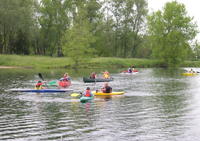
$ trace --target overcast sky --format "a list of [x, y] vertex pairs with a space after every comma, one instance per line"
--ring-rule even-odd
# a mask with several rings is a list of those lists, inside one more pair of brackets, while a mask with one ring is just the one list
[[[188, 12], [189, 16], [194, 17], [194, 21], [197, 23], [198, 27], [199, 30], [200, 28], [200, 0], [176, 0], [177, 2], [185, 4], [187, 12]], [[148, 3], [150, 12], [158, 10], [161, 10], [164, 6], [166, 2], [174, 1], [172, 0], [148, 0]], [[200, 42], [200, 34], [198, 34], [198, 39]]]

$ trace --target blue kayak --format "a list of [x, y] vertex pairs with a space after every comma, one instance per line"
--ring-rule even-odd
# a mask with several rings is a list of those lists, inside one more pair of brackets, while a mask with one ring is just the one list
[[89, 101], [93, 99], [93, 95], [92, 97], [87, 97], [83, 96], [80, 98], [80, 102], [85, 102]]
[[34, 93], [32, 92], [37, 93], [54, 93], [61, 92], [65, 92], [74, 91], [71, 89], [11, 89], [7, 91], [16, 92], [31, 92]]

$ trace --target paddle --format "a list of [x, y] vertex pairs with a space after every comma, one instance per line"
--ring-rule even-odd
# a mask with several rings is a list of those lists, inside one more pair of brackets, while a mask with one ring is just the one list
[[41, 73], [38, 73], [39, 78], [43, 80], [44, 82], [44, 79]]
[[[41, 73], [38, 73], [39, 78], [43, 80], [41, 81], [44, 81], [44, 79]], [[45, 81], [44, 83], [46, 87], [48, 87]]]
[[79, 93], [73, 93], [69, 96], [74, 97], [80, 97], [82, 95]]

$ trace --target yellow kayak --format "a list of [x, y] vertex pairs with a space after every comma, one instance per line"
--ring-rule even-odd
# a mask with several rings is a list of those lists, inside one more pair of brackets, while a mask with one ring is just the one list
[[182, 73], [182, 75], [187, 76], [194, 76], [198, 74], [196, 73]]
[[123, 95], [125, 93], [123, 92], [115, 92], [109, 93], [95, 92], [96, 91], [92, 92], [95, 96], [104, 96], [117, 95]]

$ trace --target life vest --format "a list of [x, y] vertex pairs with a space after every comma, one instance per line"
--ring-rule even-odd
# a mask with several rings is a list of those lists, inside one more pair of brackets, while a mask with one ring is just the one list
[[87, 97], [91, 97], [91, 91], [90, 90], [86, 90], [85, 95]]
[[35, 89], [42, 89], [42, 87], [43, 83], [38, 83], [35, 85]]
[[109, 74], [105, 73], [103, 74], [104, 78], [108, 79], [106, 78], [110, 78]]

